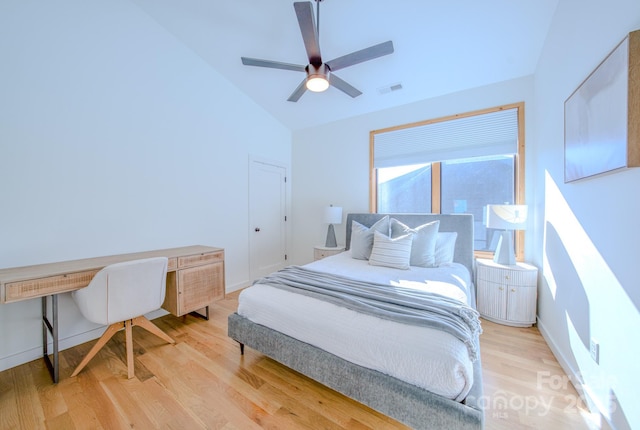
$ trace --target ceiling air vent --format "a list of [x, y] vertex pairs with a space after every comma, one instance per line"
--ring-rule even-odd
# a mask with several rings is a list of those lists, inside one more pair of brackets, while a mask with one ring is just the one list
[[395, 83], [393, 84], [378, 88], [379, 93], [382, 94], [388, 94], [388, 93], [400, 90], [403, 88], [401, 83]]

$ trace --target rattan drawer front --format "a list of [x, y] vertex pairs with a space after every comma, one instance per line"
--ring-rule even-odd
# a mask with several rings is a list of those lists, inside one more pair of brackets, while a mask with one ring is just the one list
[[5, 284], [5, 301], [10, 302], [32, 297], [40, 297], [44, 295], [57, 294], [63, 292], [76, 290], [87, 286], [91, 280], [99, 270], [92, 270], [83, 272], [73, 273], [15, 282]]
[[211, 264], [178, 270], [178, 314], [182, 315], [195, 310], [200, 309], [209, 305], [215, 301], [224, 298], [224, 265], [221, 261], [220, 263]]
[[218, 252], [206, 253], [184, 256], [178, 258], [178, 268], [182, 269], [184, 268], [196, 266], [209, 263], [220, 262], [224, 261], [224, 254], [223, 250]]

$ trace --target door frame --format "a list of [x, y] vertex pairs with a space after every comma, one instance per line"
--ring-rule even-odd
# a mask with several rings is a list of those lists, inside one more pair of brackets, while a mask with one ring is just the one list
[[248, 251], [249, 277], [251, 282], [258, 278], [256, 267], [252, 250], [253, 248], [253, 232], [254, 224], [252, 216], [252, 205], [251, 190], [254, 165], [258, 164], [267, 165], [283, 169], [285, 178], [284, 195], [284, 207], [286, 222], [283, 220], [285, 255], [287, 255], [290, 248], [289, 240], [290, 236], [290, 201], [289, 196], [291, 191], [290, 168], [285, 162], [253, 155], [249, 155], [248, 184]]

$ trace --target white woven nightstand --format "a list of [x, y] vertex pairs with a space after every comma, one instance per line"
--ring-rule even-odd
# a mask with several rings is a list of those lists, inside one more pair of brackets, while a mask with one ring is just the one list
[[483, 318], [499, 323], [512, 326], [527, 327], [536, 323], [537, 275], [538, 269], [534, 266], [519, 262], [515, 265], [501, 265], [487, 259], [477, 259], [477, 277], [476, 281], [477, 291], [477, 308]]

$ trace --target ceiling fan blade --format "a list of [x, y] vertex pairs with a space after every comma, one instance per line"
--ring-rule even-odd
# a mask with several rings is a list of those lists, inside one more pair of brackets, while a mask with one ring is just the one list
[[362, 92], [357, 89], [338, 77], [334, 74], [331, 74], [329, 78], [329, 83], [336, 88], [350, 96], [354, 98], [362, 94]]
[[393, 53], [394, 51], [392, 40], [366, 48], [329, 61], [325, 64], [330, 68], [331, 71], [335, 71], [353, 65], [370, 60]]
[[313, 7], [311, 2], [294, 2], [294, 6], [308, 58], [310, 64], [318, 65], [322, 63], [318, 38], [318, 33], [315, 20], [314, 21]]
[[280, 69], [305, 72], [305, 67], [307, 66], [294, 64], [272, 61], [245, 57], [241, 57], [242, 63], [245, 65]]
[[288, 101], [293, 102], [297, 102], [307, 89], [306, 86], [306, 77], [294, 91], [287, 100]]

